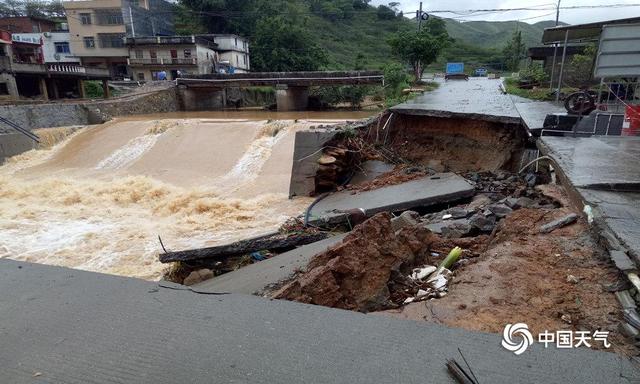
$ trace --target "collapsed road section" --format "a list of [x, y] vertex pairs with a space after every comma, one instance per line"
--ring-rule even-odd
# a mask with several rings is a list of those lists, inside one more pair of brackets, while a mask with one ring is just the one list
[[[298, 131], [292, 178], [292, 194], [317, 196], [304, 215], [282, 227], [278, 235], [295, 238], [324, 232], [325, 240], [287, 249], [253, 249], [243, 256], [225, 255], [235, 259], [231, 266], [221, 259], [211, 262], [180, 263], [178, 276], [197, 293], [251, 293], [268, 297], [496, 333], [501, 333], [507, 323], [526, 322], [532, 332], [539, 333], [549, 329], [607, 333], [609, 344], [594, 344], [592, 348], [607, 349], [626, 356], [636, 355], [635, 300], [638, 291], [633, 285], [633, 272], [628, 279], [610, 259], [611, 253], [591, 215], [576, 199], [572, 182], [561, 174], [566, 165], [539, 159], [526, 130], [515, 122], [509, 110], [505, 116], [473, 114], [471, 120], [458, 113], [451, 115], [406, 112], [406, 106], [368, 121]], [[629, 259], [626, 266], [635, 272], [635, 264]]]

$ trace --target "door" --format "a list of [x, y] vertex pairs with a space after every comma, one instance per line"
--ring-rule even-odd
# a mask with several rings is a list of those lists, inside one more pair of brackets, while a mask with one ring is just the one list
[[178, 57], [177, 50], [173, 49], [171, 51], [170, 49], [171, 61], [172, 59], [172, 64], [178, 64]]

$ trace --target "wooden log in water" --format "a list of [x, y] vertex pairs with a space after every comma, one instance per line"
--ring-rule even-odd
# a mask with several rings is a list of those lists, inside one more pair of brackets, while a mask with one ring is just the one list
[[279, 251], [289, 250], [299, 246], [308, 244], [322, 240], [328, 237], [328, 233], [321, 232], [317, 233], [313, 233], [282, 235], [278, 234], [273, 236], [239, 241], [230, 244], [205, 248], [164, 253], [159, 255], [159, 259], [161, 263], [211, 260], [223, 260], [230, 257], [242, 255], [264, 250]]

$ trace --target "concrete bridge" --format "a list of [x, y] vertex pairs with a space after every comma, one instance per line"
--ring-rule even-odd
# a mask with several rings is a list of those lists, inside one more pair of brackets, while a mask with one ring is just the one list
[[186, 104], [199, 104], [196, 100], [188, 101], [195, 97], [203, 96], [203, 92], [215, 92], [222, 93], [223, 103], [226, 107], [226, 89], [256, 86], [272, 86], [276, 88], [276, 99], [278, 111], [306, 110], [308, 106], [308, 91], [310, 86], [370, 85], [384, 85], [384, 77], [381, 71], [333, 71], [331, 72], [256, 72], [250, 73], [226, 74], [187, 75], [177, 80], [177, 84], [183, 91], [183, 96], [188, 100]]

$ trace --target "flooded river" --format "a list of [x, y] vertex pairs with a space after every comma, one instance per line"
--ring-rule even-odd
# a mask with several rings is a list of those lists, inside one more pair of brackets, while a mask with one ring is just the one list
[[[310, 202], [309, 198], [287, 199], [295, 132], [310, 126], [369, 116], [373, 112], [277, 113], [244, 111], [240, 112], [215, 112], [142, 116], [118, 119], [102, 125], [82, 128], [51, 148], [31, 151], [8, 160], [0, 169], [0, 257], [149, 279], [159, 278], [164, 267], [157, 260], [160, 235], [167, 249], [176, 250], [220, 244], [276, 229], [286, 218], [300, 214]], [[60, 129], [40, 132], [44, 139], [60, 135]]]

